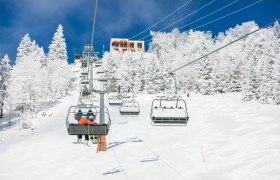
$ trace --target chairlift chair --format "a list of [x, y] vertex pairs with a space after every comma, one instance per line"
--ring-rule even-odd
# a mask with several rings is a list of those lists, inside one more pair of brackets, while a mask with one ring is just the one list
[[[134, 94], [128, 93], [123, 94], [125, 93], [123, 93], [122, 95], [123, 99], [128, 99], [134, 96], [132, 95]], [[135, 95], [135, 97], [136, 97], [136, 96]]]
[[[100, 111], [101, 106], [86, 105], [88, 106], [83, 105], [79, 105], [77, 106], [72, 106], [69, 108], [66, 120], [66, 124], [67, 130], [69, 135], [107, 135], [109, 132], [111, 124], [111, 121], [108, 109], [105, 106], [104, 116], [105, 120], [105, 124], [101, 124], [99, 123]], [[78, 113], [79, 109], [80, 110], [84, 113], [86, 113], [88, 117], [89, 116], [88, 111], [91, 109], [93, 112], [93, 114], [96, 120], [94, 120], [98, 123], [94, 125], [86, 124], [88, 125], [78, 124], [78, 120], [81, 118]]]
[[81, 81], [81, 84], [84, 85], [89, 84], [89, 81], [87, 80], [83, 81]]
[[168, 98], [164, 97], [163, 99], [162, 97], [153, 100], [152, 103], [150, 116], [152, 125], [186, 125], [189, 119], [186, 103], [182, 98], [175, 97], [177, 98]]
[[81, 72], [81, 76], [88, 76], [88, 72]]
[[114, 105], [119, 106], [123, 104], [123, 98], [120, 93], [120, 90], [118, 90], [117, 94], [110, 97], [109, 100], [109, 105]]
[[88, 89], [84, 89], [81, 91], [81, 95], [84, 97], [87, 97], [91, 94], [89, 90]]
[[87, 68], [87, 62], [83, 60], [81, 63], [81, 68]]
[[98, 69], [96, 73], [99, 74], [104, 74], [105, 73], [104, 70], [100, 69]]
[[98, 100], [95, 94], [89, 90], [89, 89], [88, 85], [84, 85], [80, 87], [80, 91], [79, 102], [78, 100], [79, 104], [85, 105], [86, 104], [93, 104], [94, 100], [96, 102], [98, 102]]
[[80, 95], [78, 102], [80, 105], [92, 105], [93, 103], [93, 101], [92, 94], [91, 94], [84, 96], [85, 95], [84, 92], [81, 92]]
[[119, 96], [114, 96], [116, 97], [111, 97], [113, 98], [109, 99], [109, 105], [114, 105], [119, 106], [123, 104], [123, 99]]
[[95, 66], [95, 67], [99, 67], [103, 64], [102, 63], [101, 61], [96, 61], [94, 62]]
[[140, 114], [140, 110], [139, 103], [135, 101], [123, 101], [123, 104], [120, 106], [119, 110], [121, 115], [138, 115]]
[[88, 85], [89, 83], [89, 81], [88, 77], [83, 77], [82, 79], [81, 77], [80, 84], [83, 85]]

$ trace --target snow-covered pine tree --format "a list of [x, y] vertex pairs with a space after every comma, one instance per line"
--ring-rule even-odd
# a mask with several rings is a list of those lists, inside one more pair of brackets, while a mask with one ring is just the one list
[[271, 28], [265, 28], [267, 29], [263, 29], [261, 33], [258, 37], [259, 41], [259, 45], [257, 46], [261, 48], [260, 50], [263, 56], [259, 59], [257, 68], [258, 76], [259, 76], [261, 80], [259, 90], [260, 88], [259, 101], [262, 103], [272, 103], [273, 101], [273, 68], [274, 60], [275, 58], [271, 56], [272, 52], [273, 52], [273, 48], [275, 41], [275, 37]]
[[9, 97], [13, 105], [24, 103], [28, 107], [31, 112], [35, 112], [36, 105], [39, 100], [44, 97], [44, 81], [43, 83], [44, 78], [42, 77], [41, 60], [39, 55], [39, 48], [35, 41], [31, 42], [30, 52], [20, 59], [22, 61], [17, 61], [12, 70], [11, 75], [11, 82], [9, 88]]
[[274, 59], [272, 80], [273, 86], [273, 103], [277, 104], [278, 106], [280, 103], [280, 26], [278, 22], [276, 22], [273, 27], [273, 31], [275, 39], [273, 49], [272, 55], [270, 55], [274, 57]]
[[[205, 57], [203, 60], [198, 62], [196, 66], [196, 75], [198, 92], [199, 92], [205, 95], [208, 95], [212, 93], [213, 79], [212, 80], [213, 72], [213, 62], [209, 57]], [[190, 31], [190, 36], [192, 36], [193, 42], [197, 42], [193, 45], [196, 46], [196, 52], [195, 52], [197, 57], [201, 57], [210, 52], [211, 48], [212, 48], [213, 42], [211, 37], [212, 35], [208, 33], [193, 31], [195, 32]]]
[[62, 25], [59, 25], [56, 32], [55, 32], [50, 45], [49, 46], [49, 51], [47, 57], [47, 70], [49, 79], [48, 83], [48, 87], [50, 92], [53, 99], [56, 99], [66, 95], [69, 89], [70, 80], [71, 76], [70, 66], [69, 66], [67, 61], [68, 57], [67, 55], [66, 44], [63, 32], [63, 28]]
[[131, 53], [133, 61], [132, 68], [135, 72], [135, 76], [133, 84], [131, 84], [135, 91], [136, 92], [142, 92], [144, 90], [145, 82], [145, 76], [144, 78], [145, 72], [145, 62], [144, 53], [142, 52], [138, 52], [137, 54], [133, 53]]
[[42, 67], [46, 67], [47, 66], [47, 62], [46, 55], [44, 51], [44, 48], [43, 47], [39, 47], [37, 48], [38, 54], [37, 52], [38, 56], [38, 60], [39, 58], [42, 65]]
[[31, 47], [32, 49], [32, 45], [31, 40], [29, 34], [26, 34], [22, 39], [20, 43], [18, 48], [17, 49], [17, 54], [16, 61], [14, 62], [18, 63], [22, 61], [24, 57], [28, 55], [32, 50]]
[[23, 87], [25, 84], [25, 72], [28, 72], [29, 66], [28, 69], [23, 69], [22, 65], [25, 61], [30, 56], [32, 43], [30, 38], [28, 34], [26, 34], [22, 39], [17, 50], [17, 55], [15, 63], [11, 72], [11, 77], [10, 85], [8, 88], [8, 97], [7, 102], [10, 108], [14, 108], [18, 104], [22, 104], [26, 102], [26, 98], [27, 98]]
[[[156, 55], [160, 71], [162, 74], [171, 71], [174, 66], [175, 66], [175, 62], [176, 50], [178, 46], [179, 45], [178, 40], [180, 36], [180, 32], [176, 29], [175, 28], [172, 32], [168, 33], [155, 32], [151, 32], [151, 34], [153, 38], [153, 40], [150, 45], [151, 47], [149, 51], [150, 52]], [[175, 86], [174, 87], [174, 82], [173, 78], [169, 76], [164, 76], [160, 81], [162, 82], [160, 87], [159, 87], [161, 92], [164, 92], [169, 94], [173, 94]]]
[[20, 106], [25, 108], [22, 111], [22, 118], [20, 122], [20, 127], [25, 128], [29, 128], [30, 124], [28, 120], [28, 115], [36, 113], [36, 106], [41, 99], [45, 97], [45, 90], [46, 86], [44, 84], [45, 77], [42, 68], [42, 54], [41, 48], [37, 45], [35, 41], [31, 42], [30, 38], [26, 42], [26, 36], [21, 40], [25, 42], [27, 49], [25, 49], [22, 42], [20, 44], [21, 48], [17, 48], [23, 52], [29, 52], [24, 54], [24, 56], [17, 57], [18, 61], [17, 60], [11, 72], [11, 79], [10, 84], [8, 88], [8, 97], [7, 101], [9, 105], [10, 109], [15, 109], [13, 108]]
[[[242, 64], [242, 60], [244, 55], [242, 51], [243, 51], [243, 43], [244, 42], [240, 41], [231, 45], [231, 46], [216, 53], [211, 56], [215, 63], [214, 66], [214, 87], [213, 91], [218, 92], [240, 92], [241, 90], [242, 73], [241, 70]], [[219, 33], [215, 40], [215, 49], [223, 46], [244, 35], [243, 31], [246, 31], [247, 28], [244, 28], [244, 25], [238, 25], [234, 28], [231, 28], [224, 33]]]
[[[120, 56], [119, 52], [109, 52], [111, 53], [105, 52], [103, 56], [102, 63], [102, 64], [103, 69], [106, 69], [105, 74], [109, 79], [113, 79], [113, 78], [117, 79], [120, 78], [118, 74], [119, 73], [118, 70], [119, 69], [118, 65], [119, 65], [118, 61], [120, 61]], [[106, 85], [110, 90], [111, 91], [117, 91], [117, 87], [118, 81], [108, 81]]]
[[254, 40], [256, 35], [251, 35], [253, 36], [249, 37], [245, 40], [245, 45], [246, 43], [244, 50], [247, 54], [246, 61], [244, 68], [244, 76], [242, 89], [243, 93], [243, 100], [248, 101], [253, 99], [254, 100], [258, 100], [260, 96], [259, 97], [259, 92], [260, 82], [261, 80], [257, 72], [257, 67], [258, 61], [261, 57], [261, 53], [257, 47], [257, 43]]
[[[196, 54], [194, 53], [195, 49], [195, 48], [191, 42], [193, 40], [191, 36], [189, 36], [189, 32], [182, 32], [180, 36], [180, 42], [177, 47], [177, 51], [175, 57], [175, 63], [176, 67], [180, 67], [192, 61], [196, 58]], [[196, 89], [194, 84], [198, 83], [195, 79], [196, 75], [195, 66], [197, 65], [193, 64], [195, 65], [188, 67], [176, 72], [177, 76], [176, 75], [179, 86], [179, 89], [186, 93], [188, 93], [193, 90]]]
[[155, 78], [161, 75], [163, 75], [162, 74], [159, 67], [159, 62], [155, 55], [151, 53], [145, 53], [144, 59], [145, 59], [146, 66], [145, 71], [145, 89], [147, 93], [151, 94], [156, 93], [160, 93], [161, 85], [162, 87], [163, 80], [162, 78], [156, 79]]
[[141, 53], [139, 64], [140, 70], [138, 73], [138, 76], [140, 80], [140, 84], [139, 91], [143, 92], [145, 89], [145, 76], [146, 70], [145, 72], [146, 66], [145, 68], [146, 64], [146, 59], [145, 57], [146, 53], [142, 52]]
[[135, 64], [136, 66], [135, 58], [133, 58], [133, 55], [129, 53], [125, 53], [127, 54], [122, 54], [121, 62], [122, 60], [121, 69], [121, 84], [122, 88], [127, 89], [135, 85], [136, 70]]
[[2, 60], [1, 59], [0, 65], [1, 63], [0, 70], [0, 108], [1, 106], [0, 113], [0, 118], [3, 118], [3, 114], [4, 102], [6, 100], [8, 92], [7, 91], [9, 85], [10, 77], [10, 73], [11, 69], [10, 60], [7, 54], [6, 54]]

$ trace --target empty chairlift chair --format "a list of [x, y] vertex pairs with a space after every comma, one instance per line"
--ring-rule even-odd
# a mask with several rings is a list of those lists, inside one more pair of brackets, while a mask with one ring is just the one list
[[81, 64], [81, 68], [87, 68], [87, 61], [86, 60], [82, 60]]
[[121, 115], [138, 115], [140, 114], [140, 110], [139, 103], [135, 101], [124, 101], [122, 105], [120, 106], [119, 110]]
[[88, 85], [89, 83], [89, 81], [88, 77], [83, 77], [82, 79], [81, 77], [80, 84], [83, 85]]
[[[104, 124], [100, 124], [99, 119], [100, 118], [100, 106], [71, 106], [68, 111], [67, 119], [66, 120], [66, 124], [67, 130], [69, 135], [106, 135], [108, 134], [110, 129], [111, 121], [108, 109], [105, 106], [104, 110], [104, 114], [101, 114], [104, 118], [105, 122]], [[78, 124], [78, 120], [81, 118], [81, 114], [79, 110], [84, 114], [85, 112], [89, 117], [91, 114], [88, 114], [89, 110], [92, 110], [92, 113], [94, 116], [96, 120], [95, 120], [97, 124], [93, 125], [87, 124], [88, 125]]]
[[118, 96], [114, 96], [110, 99], [109, 100], [109, 105], [114, 105], [119, 106], [123, 104], [123, 100], [122, 97]]
[[80, 75], [81, 78], [86, 77], [88, 76], [88, 72], [81, 72], [81, 77]]
[[99, 68], [98, 70], [97, 68], [96, 74], [104, 74], [105, 73], [104, 70]]
[[150, 116], [152, 125], [186, 125], [189, 119], [186, 103], [183, 99], [179, 98], [161, 98], [157, 99], [153, 99], [152, 104]]
[[102, 65], [102, 61], [100, 60], [94, 62], [95, 66], [96, 67], [100, 67]]
[[115, 105], [119, 106], [123, 104], [123, 98], [121, 94], [121, 87], [119, 86], [118, 85], [117, 94], [112, 96], [111, 97], [109, 100], [109, 105]]
[[94, 99], [94, 95], [90, 93], [90, 92], [86, 90], [82, 90], [80, 94], [79, 99], [78, 101], [79, 105], [84, 106], [91, 106], [93, 103]]

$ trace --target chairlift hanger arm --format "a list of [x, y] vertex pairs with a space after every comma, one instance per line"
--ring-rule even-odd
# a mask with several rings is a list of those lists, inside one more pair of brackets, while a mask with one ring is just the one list
[[104, 81], [115, 81], [120, 80], [122, 79], [114, 78], [94, 78], [91, 80], [94, 80], [101, 81], [99, 80]]

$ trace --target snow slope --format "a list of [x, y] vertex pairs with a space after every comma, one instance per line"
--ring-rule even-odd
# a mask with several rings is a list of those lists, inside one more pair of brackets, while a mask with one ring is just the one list
[[69, 105], [77, 104], [78, 94], [77, 88], [71, 96], [66, 97], [54, 106], [47, 110], [47, 114], [53, 115], [45, 118], [43, 123], [33, 131], [19, 131], [15, 128], [0, 131], [0, 179], [4, 180], [17, 179], [23, 180], [38, 179], [42, 180], [55, 179], [85, 179], [96, 179], [101, 180], [112, 179], [155, 180], [159, 179], [166, 180], [179, 180], [183, 179], [198, 180], [211, 179], [218, 180], [231, 179], [242, 179], [258, 180], [265, 179], [275, 180], [280, 179], [279, 169], [280, 165], [280, 106], [264, 105], [253, 102], [241, 102], [241, 94], [227, 94], [207, 96], [193, 95], [186, 99], [189, 110], [190, 119], [187, 126], [151, 126], [149, 115], [153, 95], [138, 95], [141, 111], [139, 117], [124, 117], [119, 114], [118, 108], [113, 106], [109, 107], [112, 123], [111, 129], [107, 138], [109, 151], [96, 153], [96, 145], [86, 146], [82, 144], [73, 144], [76, 140], [76, 136], [69, 136], [66, 131], [65, 120]]

